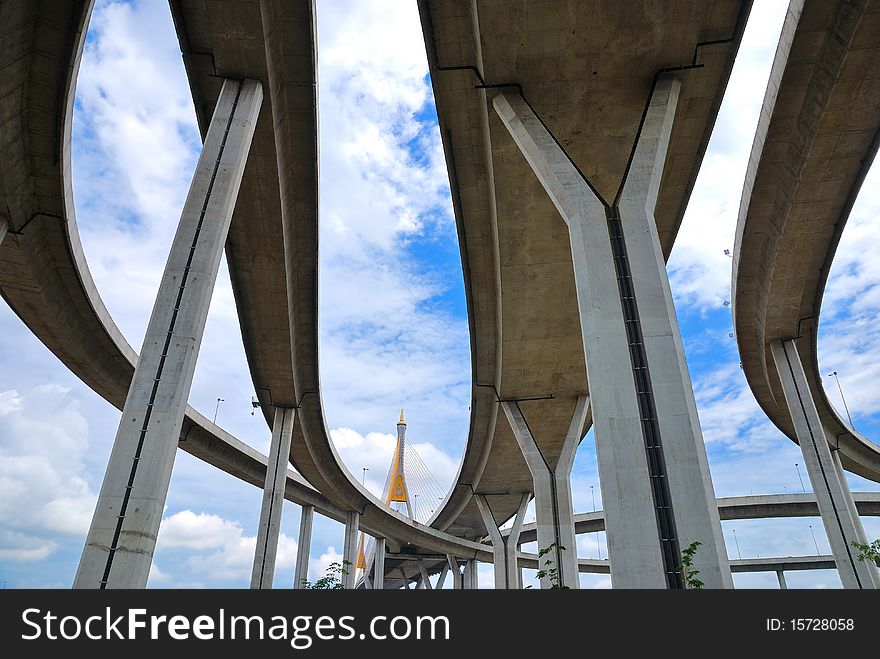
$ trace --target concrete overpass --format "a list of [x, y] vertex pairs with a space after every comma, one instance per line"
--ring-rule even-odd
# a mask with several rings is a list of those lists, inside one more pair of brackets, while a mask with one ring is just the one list
[[868, 581], [880, 586], [875, 575], [860, 574], [862, 565], [851, 557], [850, 542], [865, 534], [850, 505], [842, 467], [875, 481], [880, 479], [880, 448], [841, 419], [828, 400], [818, 366], [817, 337], [821, 303], [830, 267], [847, 219], [880, 143], [880, 83], [870, 63], [880, 56], [880, 2], [818, 2], [795, 0], [790, 5], [774, 60], [750, 158], [739, 214], [733, 260], [733, 310], [736, 335], [744, 374], [759, 404], [781, 431], [800, 444], [814, 490], [822, 494], [823, 520], [836, 555], [844, 556], [851, 565], [851, 582]]
[[[189, 385], [170, 404], [181, 406], [180, 432], [171, 437], [171, 462], [176, 444], [235, 476], [267, 488], [263, 511], [272, 511], [269, 482], [284, 484], [277, 493], [346, 523], [346, 557], [351, 557], [357, 527], [387, 541], [391, 554], [449, 555], [471, 561], [499, 559], [499, 551], [476, 542], [523, 507], [530, 492], [537, 492], [539, 520], [571, 510], [564, 491], [575, 447], [589, 426], [591, 405], [612, 432], [607, 395], [586, 385], [591, 366], [610, 391], [629, 386], [630, 416], [637, 424], [643, 399], [654, 405], [653, 393], [639, 386], [639, 369], [659, 374], [657, 418], [642, 416], [643, 431], [622, 433], [635, 452], [600, 455], [604, 489], [625, 476], [640, 495], [631, 522], [620, 506], [608, 514], [623, 525], [609, 537], [620, 565], [634, 564], [642, 585], [675, 587], [674, 547], [659, 543], [653, 520], [683, 537], [700, 537], [712, 545], [704, 570], [718, 587], [730, 583], [707, 466], [662, 261], [668, 255], [702, 159], [748, 14], [748, 1], [646, 3], [633, 13], [609, 2], [587, 16], [565, 1], [536, 22], [537, 3], [523, 1], [510, 13], [510, 5], [420, 2], [450, 172], [467, 288], [474, 370], [471, 429], [458, 480], [429, 528], [388, 509], [354, 480], [334, 450], [323, 415], [318, 374], [317, 305], [317, 141], [314, 11], [312, 2], [203, 2], [172, 0], [171, 7], [208, 155], [224, 81], [246, 81], [264, 97], [249, 128], [229, 114], [226, 135], [246, 131], [250, 146], [230, 167], [241, 177], [220, 246], [225, 244], [247, 357], [262, 409], [273, 430], [272, 459], [262, 456], [184, 405]], [[91, 280], [77, 233], [70, 184], [70, 122], [75, 79], [92, 2], [53, 3], [7, 0], [0, 7], [4, 35], [0, 159], [3, 220], [10, 229], [0, 248], [0, 291], [19, 317], [80, 378], [118, 408], [129, 405], [138, 357], [111, 320]], [[624, 225], [611, 247], [626, 240], [633, 257], [625, 276], [652, 286], [613, 301], [622, 307], [616, 354], [648, 361], [623, 377], [607, 367], [586, 338], [606, 339], [593, 317], [603, 302], [591, 287], [590, 243], [576, 243], [576, 218], [560, 197], [558, 180], [574, 173], [585, 204], [600, 208], [610, 230]], [[260, 541], [277, 539], [278, 513], [261, 518]], [[620, 343], [625, 323], [643, 323], [647, 338]], [[622, 62], [610, 36], [632, 46], [638, 56]], [[161, 485], [146, 484], [152, 506], [165, 501]], [[669, 437], [683, 431], [686, 443], [659, 446], [659, 432]], [[668, 478], [671, 492], [650, 491], [649, 478]], [[649, 241], [628, 233], [630, 221], [643, 222]], [[653, 473], [653, 457], [666, 452], [665, 472]], [[559, 540], [566, 530], [559, 524], [541, 532]], [[625, 315], [638, 297], [644, 317]], [[687, 408], [683, 427], [667, 411]], [[290, 472], [279, 445], [306, 479]], [[604, 497], [613, 506], [627, 503], [612, 491]], [[277, 418], [289, 421], [285, 446]], [[671, 503], [688, 514], [673, 518]], [[142, 552], [152, 554], [148, 531]], [[623, 540], [637, 538], [634, 553]], [[582, 135], [587, 116], [594, 130]]]

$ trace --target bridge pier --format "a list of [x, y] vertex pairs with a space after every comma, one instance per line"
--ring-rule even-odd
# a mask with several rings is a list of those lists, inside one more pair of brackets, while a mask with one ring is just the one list
[[2, 245], [8, 231], [8, 221], [4, 218], [0, 218], [0, 245]]
[[832, 451], [811, 393], [795, 340], [771, 342], [770, 348], [781, 381], [786, 403], [794, 425], [806, 468], [843, 587], [855, 589], [880, 589], [880, 575], [871, 561], [858, 561], [858, 551], [852, 546], [852, 542], [868, 543], [837, 454]]
[[694, 541], [702, 542], [694, 562], [708, 588], [729, 588], [733, 586], [692, 388], [654, 218], [654, 211], [681, 84], [675, 76], [665, 75], [657, 79], [629, 165], [615, 199], [608, 203], [590, 184], [519, 92], [503, 89], [493, 99], [494, 108], [568, 226], [588, 379], [597, 385], [590, 390], [613, 584], [619, 588], [683, 588], [680, 566], [681, 551]]
[[349, 511], [346, 516], [343, 556], [343, 568], [346, 572], [343, 576], [342, 582], [346, 589], [353, 589], [355, 585], [358, 536], [359, 530], [359, 513], [356, 511]]
[[[546, 566], [542, 565], [539, 569], [558, 569], [558, 585], [572, 589], [579, 589], [579, 576], [577, 562], [577, 550], [570, 480], [570, 475], [577, 447], [582, 437], [582, 432], [590, 406], [589, 396], [579, 396], [557, 464], [553, 468], [548, 464], [538, 446], [518, 405], [514, 402], [501, 402], [502, 406], [530, 471], [533, 481], [539, 551], [550, 547], [554, 549], [542, 559], [551, 563]], [[541, 588], [551, 588], [552, 582], [549, 575], [541, 579]], [[518, 536], [512, 548], [515, 555]], [[516, 583], [512, 577], [509, 582]]]
[[373, 571], [372, 588], [381, 590], [384, 589], [385, 556], [386, 550], [386, 539], [377, 537], [375, 540], [375, 553], [373, 561]]
[[493, 560], [495, 579], [495, 589], [520, 589], [517, 565], [517, 550], [522, 526], [531, 493], [523, 493], [514, 522], [509, 534], [503, 536], [499, 528], [485, 496], [481, 494], [475, 494], [475, 499], [493, 546]]
[[787, 585], [784, 574], [784, 570], [777, 570], [776, 573], [780, 589], [787, 589]]
[[219, 266], [262, 99], [262, 87], [257, 80], [226, 80], [223, 84], [174, 239], [120, 421], [115, 441], [74, 583], [75, 588], [144, 588], [147, 582], [201, 340]]
[[463, 577], [461, 569], [459, 565], [458, 560], [453, 554], [446, 554], [447, 561], [453, 580], [453, 589], [455, 590], [464, 588]]
[[462, 585], [463, 589], [479, 589], [478, 580], [478, 563], [476, 559], [468, 559], [465, 564], [465, 565], [462, 577]]
[[308, 579], [308, 573], [314, 510], [314, 506], [308, 505], [302, 506], [297, 551], [293, 589], [302, 589], [304, 584]]
[[274, 417], [262, 504], [250, 588], [255, 589], [268, 589], [272, 588], [283, 507], [284, 493], [295, 414], [295, 409], [276, 407]]

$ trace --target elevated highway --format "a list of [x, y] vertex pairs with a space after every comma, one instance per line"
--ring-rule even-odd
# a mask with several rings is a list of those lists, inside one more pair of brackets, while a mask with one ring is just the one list
[[844, 421], [829, 402], [819, 369], [817, 341], [821, 305], [830, 268], [848, 218], [880, 143], [880, 81], [872, 64], [880, 55], [880, 2], [807, 2], [797, 0], [791, 3], [772, 70], [752, 149], [740, 208], [733, 259], [732, 310], [743, 371], [760, 407], [781, 431], [797, 442], [797, 436], [770, 349], [772, 342], [794, 338], [821, 422], [838, 453], [843, 467], [870, 480], [880, 481], [880, 448]]

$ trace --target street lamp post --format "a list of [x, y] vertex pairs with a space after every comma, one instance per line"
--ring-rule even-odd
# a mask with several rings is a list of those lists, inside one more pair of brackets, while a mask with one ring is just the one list
[[837, 385], [844, 407], [850, 426], [854, 431], [854, 426], [840, 383], [837, 370], [835, 370], [828, 374], [829, 377], [834, 377], [836, 381]]

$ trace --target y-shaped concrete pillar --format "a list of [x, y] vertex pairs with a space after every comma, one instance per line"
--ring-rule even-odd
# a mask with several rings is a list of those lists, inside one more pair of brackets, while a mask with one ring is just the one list
[[262, 99], [262, 88], [258, 81], [224, 81], [168, 259], [125, 405], [101, 491], [74, 583], [75, 588], [142, 588], [146, 585], [177, 448], [181, 428], [213, 289]]
[[275, 410], [268, 462], [251, 581], [251, 589], [271, 589], [273, 581], [283, 507], [285, 486], [295, 414], [295, 408], [276, 408]]
[[[516, 402], [501, 402], [502, 406], [531, 473], [535, 492], [535, 507], [539, 551], [553, 546], [553, 550], [541, 558], [540, 568], [549, 574], [540, 580], [542, 588], [551, 588], [553, 584], [549, 572], [554, 569], [558, 570], [558, 585], [572, 589], [579, 589], [579, 578], [570, 479], [570, 475], [576, 451], [590, 406], [589, 396], [579, 396], [557, 465], [551, 467], [540, 450]], [[516, 547], [515, 543], [512, 549], [515, 555]], [[509, 582], [514, 583], [512, 574]]]
[[346, 589], [353, 589], [355, 585], [357, 552], [357, 545], [359, 529], [359, 513], [356, 511], [349, 511], [346, 516], [343, 556], [343, 567], [346, 572], [343, 576], [342, 582]]
[[857, 589], [880, 589], [880, 575], [871, 561], [858, 561], [858, 552], [852, 545], [853, 541], [866, 543], [865, 534], [837, 456], [832, 452], [809, 388], [795, 340], [774, 341], [770, 347], [782, 385], [785, 398], [796, 431], [799, 444], [843, 587]]
[[293, 588], [298, 589], [303, 588], [303, 584], [308, 580], [308, 572], [314, 511], [314, 507], [310, 505], [304, 505], [302, 507], [298, 541], [294, 581]]
[[522, 495], [521, 502], [512, 527], [509, 534], [503, 536], [499, 529], [485, 496], [480, 494], [474, 495], [493, 547], [493, 558], [495, 581], [495, 589], [519, 589], [519, 584], [517, 564], [517, 551], [522, 525], [531, 494], [527, 492]]
[[608, 203], [593, 189], [522, 96], [511, 90], [502, 91], [492, 99], [496, 111], [568, 226], [590, 391], [613, 582], [617, 588], [682, 588], [681, 551], [694, 541], [703, 543], [693, 561], [708, 588], [733, 587], [692, 388], [653, 215], [681, 83], [673, 76], [662, 76], [657, 80], [618, 199]]

